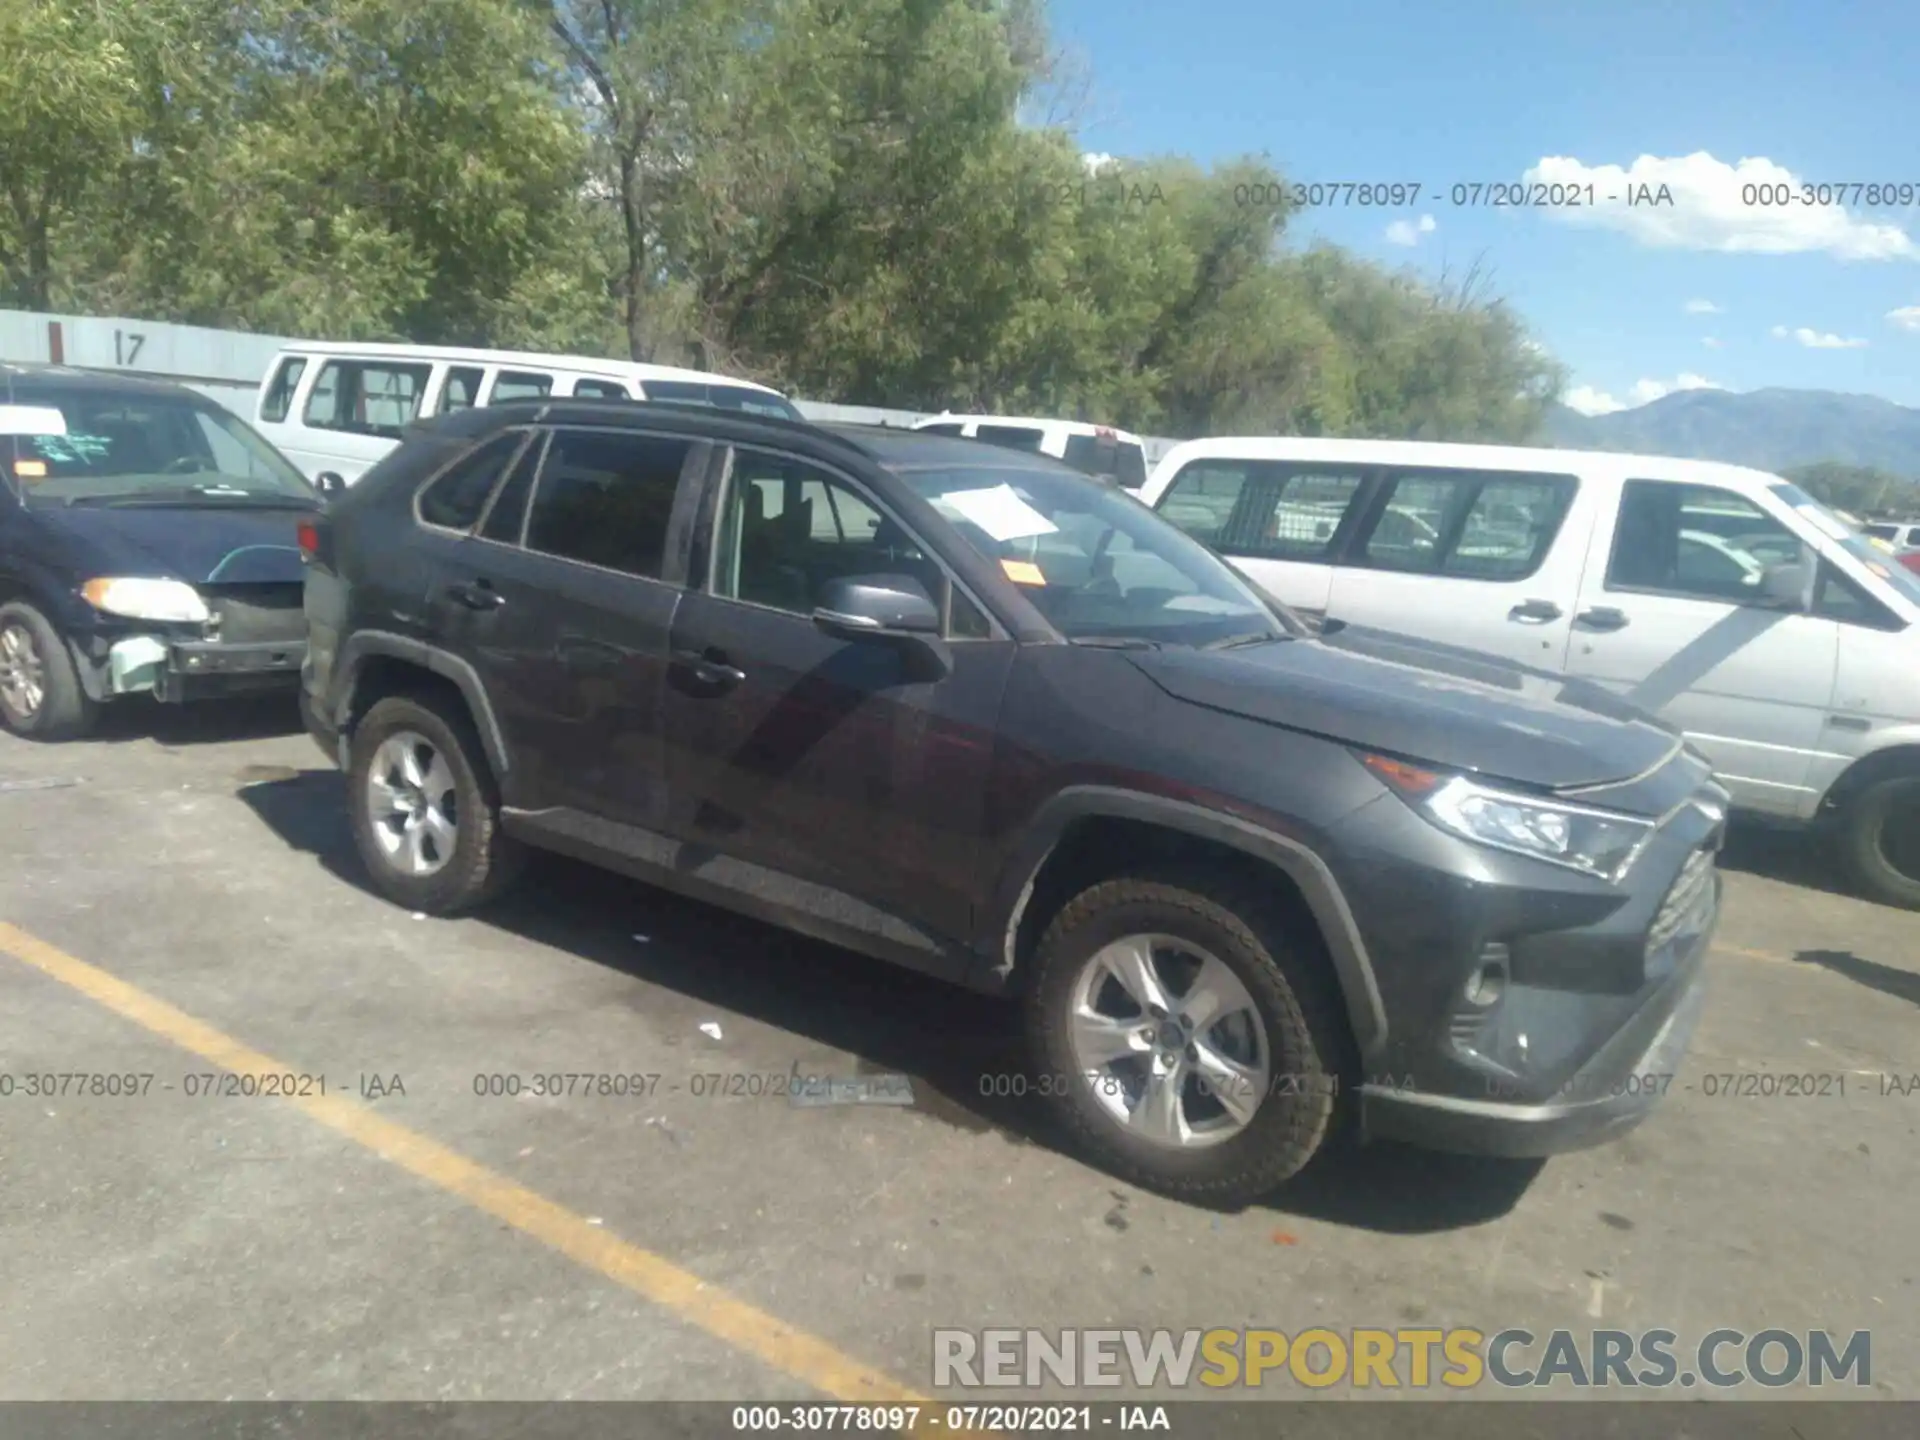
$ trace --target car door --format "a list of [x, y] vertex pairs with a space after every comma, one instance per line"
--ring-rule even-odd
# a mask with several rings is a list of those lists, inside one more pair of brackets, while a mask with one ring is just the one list
[[[471, 533], [459, 537], [438, 561], [427, 599], [432, 629], [479, 672], [510, 750], [515, 804], [526, 809], [564, 809], [658, 832], [665, 823], [658, 714], [670, 626], [681, 588], [669, 565], [668, 535], [682, 471], [705, 464], [706, 446], [680, 436], [614, 428], [554, 427], [522, 452]], [[432, 524], [431, 493], [422, 492], [423, 528]]]
[[[1761, 592], [1762, 556], [1798, 555], [1813, 561], [1812, 538], [1738, 491], [1670, 480], [1627, 479], [1614, 513], [1597, 524], [1572, 628], [1567, 673], [1600, 682], [1672, 721], [1708, 756], [1740, 806], [1792, 816], [1804, 815], [1811, 801], [1810, 766], [1822, 743], [1836, 678], [1839, 640], [1836, 620], [1769, 605]], [[1724, 545], [1704, 543], [1718, 533]]]
[[[969, 934], [973, 874], [991, 759], [990, 736], [1014, 648], [917, 537], [901, 526], [869, 488], [824, 467], [767, 450], [740, 446], [733, 453], [707, 528], [711, 572], [690, 588], [674, 620], [662, 722], [676, 836], [686, 845], [684, 866], [763, 905], [806, 918], [829, 935], [939, 969], [938, 955]], [[904, 575], [944, 609], [952, 671], [942, 675], [923, 669], [912, 648], [841, 641], [815, 627], [810, 615], [821, 586], [834, 577]]]
[[1383, 467], [1332, 577], [1328, 617], [1476, 649], [1556, 671], [1564, 662], [1594, 508], [1571, 474]]
[[1257, 585], [1309, 619], [1317, 621], [1327, 615], [1333, 584], [1333, 555], [1349, 531], [1371, 466], [1203, 457], [1183, 467], [1164, 490], [1154, 507], [1161, 515], [1219, 553]]

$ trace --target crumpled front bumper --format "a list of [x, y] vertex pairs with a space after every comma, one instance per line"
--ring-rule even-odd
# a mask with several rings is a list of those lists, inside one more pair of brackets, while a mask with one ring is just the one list
[[238, 643], [140, 633], [112, 639], [96, 638], [91, 645], [74, 647], [84, 687], [93, 699], [103, 701], [130, 694], [150, 694], [165, 704], [273, 693], [289, 693], [297, 689], [307, 646], [305, 639]]

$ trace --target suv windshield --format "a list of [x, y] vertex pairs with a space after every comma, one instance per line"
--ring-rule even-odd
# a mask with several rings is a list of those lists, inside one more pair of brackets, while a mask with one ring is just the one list
[[1062, 634], [1074, 641], [1131, 640], [1177, 645], [1201, 645], [1302, 634], [1305, 628], [1276, 602], [1262, 595], [1221, 560], [1126, 492], [1063, 469], [955, 467], [901, 470], [901, 478], [939, 511], [978, 552], [995, 562]]
[[11, 437], [11, 474], [26, 503], [141, 502], [191, 504], [317, 502], [316, 493], [296, 468], [246, 424], [220, 407], [184, 396], [35, 387], [18, 393], [18, 401], [60, 410], [68, 433]]
[[1823, 533], [1838, 544], [1870, 572], [1916, 607], [1920, 607], [1920, 575], [1906, 569], [1862, 534], [1850, 527], [1829, 509], [1797, 486], [1783, 482], [1771, 487], [1773, 492]]

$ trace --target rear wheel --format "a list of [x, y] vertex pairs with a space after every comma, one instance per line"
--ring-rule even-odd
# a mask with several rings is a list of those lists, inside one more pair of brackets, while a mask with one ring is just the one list
[[33, 605], [18, 600], [0, 607], [0, 719], [16, 734], [33, 739], [55, 741], [79, 738], [91, 730], [100, 708], [84, 691], [70, 652], [50, 620]]
[[353, 732], [348, 779], [355, 842], [378, 891], [397, 903], [427, 913], [451, 914], [477, 906], [501, 893], [517, 876], [524, 860], [523, 847], [502, 832], [499, 823], [499, 798], [476, 734], [463, 715], [446, 713], [437, 704], [409, 697], [393, 697], [376, 702]]
[[1842, 851], [1849, 871], [1857, 886], [1873, 899], [1902, 908], [1920, 909], [1920, 774], [1895, 775], [1871, 784], [1851, 798], [1842, 814], [1841, 831]]
[[1047, 1079], [1042, 1086], [1079, 1142], [1109, 1168], [1146, 1189], [1219, 1206], [1241, 1206], [1265, 1195], [1303, 1168], [1323, 1144], [1334, 1114], [1344, 1031], [1316, 935], [1299, 933], [1251, 887], [1224, 889], [1197, 874], [1171, 874], [1104, 881], [1075, 898], [1053, 920], [1039, 946], [1027, 1002], [1030, 1043]]

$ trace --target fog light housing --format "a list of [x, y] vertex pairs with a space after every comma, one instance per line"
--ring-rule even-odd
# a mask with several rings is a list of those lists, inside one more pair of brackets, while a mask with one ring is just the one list
[[1469, 1004], [1481, 1009], [1491, 1008], [1499, 1003], [1506, 988], [1510, 955], [1508, 947], [1504, 943], [1492, 942], [1482, 946], [1479, 964], [1468, 978], [1464, 991], [1465, 998]]

